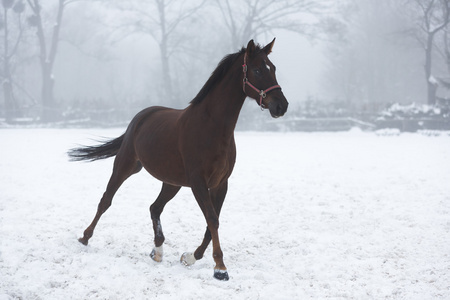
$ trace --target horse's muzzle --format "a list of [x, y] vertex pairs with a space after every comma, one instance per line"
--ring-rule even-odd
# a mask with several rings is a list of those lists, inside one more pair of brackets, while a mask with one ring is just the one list
[[270, 100], [268, 106], [270, 113], [273, 118], [277, 118], [283, 116], [286, 112], [289, 104], [285, 97], [281, 93], [281, 96], [276, 96], [274, 95]]

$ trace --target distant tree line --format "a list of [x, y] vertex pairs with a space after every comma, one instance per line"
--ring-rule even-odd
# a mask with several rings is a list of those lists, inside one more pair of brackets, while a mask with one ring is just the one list
[[383, 108], [386, 104], [416, 102], [433, 105], [438, 101], [450, 98], [448, 84], [450, 77], [450, 24], [450, 0], [348, 0], [341, 3], [339, 8], [342, 22], [342, 29], [332, 36], [327, 48], [328, 67], [324, 76], [325, 89], [329, 90], [332, 99], [346, 102], [354, 106], [371, 106], [378, 109]]
[[[267, 0], [217, 1], [194, 0], [190, 1], [170, 0], [156, 0], [150, 1], [132, 0], [128, 1], [100, 0], [87, 1], [79, 0], [2, 0], [2, 10], [0, 16], [0, 27], [2, 42], [0, 46], [0, 78], [2, 94], [0, 105], [0, 117], [4, 117], [7, 122], [30, 113], [41, 122], [53, 122], [61, 119], [63, 110], [70, 110], [71, 102], [82, 103], [84, 97], [95, 99], [104, 98], [106, 102], [140, 102], [142, 98], [155, 94], [168, 105], [180, 105], [179, 94], [191, 94], [200, 87], [195, 78], [211, 69], [206, 67], [217, 63], [217, 51], [222, 55], [230, 49], [236, 50], [251, 38], [256, 38], [278, 27], [303, 34], [312, 34], [318, 22], [304, 22], [298, 15], [324, 13], [330, 9], [329, 1], [295, 0], [271, 1]], [[92, 81], [101, 82], [94, 87], [82, 75], [75, 77], [82, 65], [89, 64], [86, 69], [92, 68], [92, 72], [84, 71], [87, 77], [98, 71], [95, 67], [100, 61], [117, 63], [125, 59], [116, 52], [124, 40], [145, 41], [147, 46], [157, 45], [159, 50], [149, 68], [146, 83], [138, 83], [137, 73], [143, 65], [136, 60], [133, 66], [123, 66], [124, 71], [130, 67], [128, 79], [113, 78], [108, 66], [102, 65], [106, 73], [102, 81], [94, 77]], [[120, 94], [118, 86], [128, 84], [126, 95], [113, 99]], [[54, 94], [63, 81], [70, 89]], [[108, 90], [108, 84], [111, 94], [99, 95], [99, 89]], [[89, 85], [95, 91], [81, 93]], [[128, 49], [130, 53], [137, 49]], [[153, 48], [147, 51], [153, 53]]]
[[194, 96], [217, 63], [217, 58], [236, 50], [252, 38], [264, 38], [277, 30], [286, 30], [327, 45], [324, 54], [328, 63], [323, 75], [323, 102], [342, 103], [351, 110], [365, 110], [378, 111], [393, 103], [427, 102], [430, 106], [449, 97], [450, 69], [449, 0], [345, 0], [341, 1], [321, 0], [218, 0], [214, 1], [196, 0], [189, 1], [177, 0], [126, 1], [110, 0], [1, 0], [0, 24], [0, 117], [10, 123], [22, 117], [31, 117], [40, 122], [55, 122], [62, 119], [89, 118], [99, 115], [99, 111], [103, 109], [119, 119], [127, 118], [141, 108], [156, 104], [179, 107], [183, 106]]

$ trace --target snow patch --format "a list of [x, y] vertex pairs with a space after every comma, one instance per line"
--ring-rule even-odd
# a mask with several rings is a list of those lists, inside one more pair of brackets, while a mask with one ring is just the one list
[[204, 235], [206, 223], [189, 189], [184, 189], [166, 206], [161, 219], [166, 238], [162, 263], [155, 263], [149, 255], [153, 245], [153, 232], [148, 207], [158, 196], [162, 184], [143, 171], [127, 180], [118, 192], [109, 210], [103, 215], [88, 246], [81, 245], [77, 239], [91, 221], [111, 173], [113, 159], [88, 164], [67, 162], [66, 150], [79, 144], [89, 144], [93, 136], [117, 137], [125, 129], [1, 129], [0, 170], [0, 299], [281, 299], [450, 299], [450, 244], [448, 240], [450, 229], [450, 138], [448, 134], [437, 136], [410, 133], [387, 136], [361, 132], [331, 133], [236, 133], [237, 163], [230, 180], [228, 194], [221, 213], [220, 235], [225, 264], [233, 276], [229, 282], [219, 282], [213, 278], [214, 262], [210, 245], [203, 258], [189, 268], [183, 267], [179, 262], [182, 251], [198, 247]]

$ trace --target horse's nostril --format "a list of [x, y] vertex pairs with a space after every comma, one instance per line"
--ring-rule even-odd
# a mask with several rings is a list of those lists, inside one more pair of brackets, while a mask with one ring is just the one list
[[269, 108], [271, 116], [275, 118], [280, 117], [284, 115], [287, 109], [287, 107], [283, 104], [285, 103], [278, 103], [278, 101], [271, 101], [269, 104]]
[[286, 110], [281, 104], [278, 104], [276, 110], [277, 115], [279, 116], [283, 116], [285, 114]]
[[280, 115], [284, 112], [281, 110], [283, 110], [280, 104], [278, 104], [277, 107], [277, 114]]

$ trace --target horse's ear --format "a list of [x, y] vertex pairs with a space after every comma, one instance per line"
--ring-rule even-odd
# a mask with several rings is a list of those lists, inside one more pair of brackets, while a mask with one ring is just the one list
[[249, 58], [255, 51], [256, 49], [256, 46], [253, 40], [253, 39], [249, 41], [246, 49], [246, 53]]
[[265, 55], [269, 55], [272, 51], [273, 46], [275, 41], [275, 38], [274, 38], [271, 43], [267, 44], [263, 49], [263, 51], [267, 54]]

